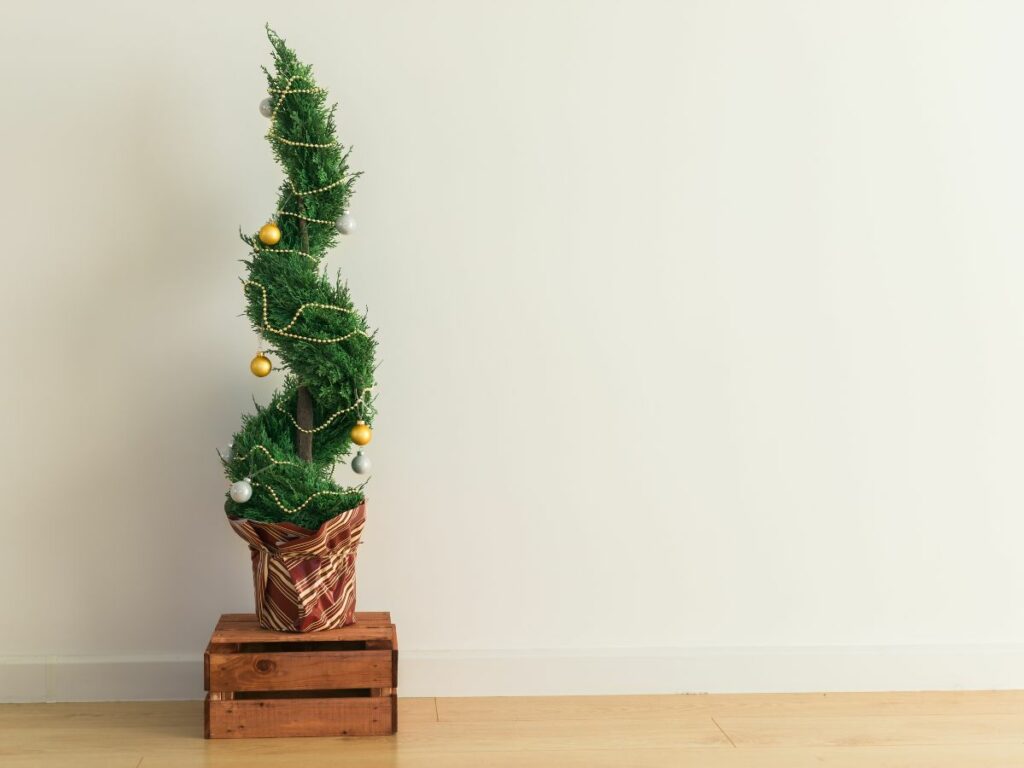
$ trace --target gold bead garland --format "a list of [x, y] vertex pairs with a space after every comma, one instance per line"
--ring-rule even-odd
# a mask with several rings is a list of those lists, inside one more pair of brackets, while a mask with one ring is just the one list
[[291, 82], [300, 77], [300, 75], [296, 75], [290, 78], [286, 89], [268, 89], [268, 92], [286, 95], [292, 93], [322, 93], [326, 90], [318, 87], [301, 89], [290, 89]]
[[[300, 505], [294, 508], [289, 508], [284, 505], [272, 486], [250, 480], [251, 486], [264, 488], [269, 492], [280, 509], [286, 514], [293, 514], [302, 510], [314, 499], [323, 495], [346, 495], [359, 491], [354, 488], [348, 488], [342, 491], [320, 491], [311, 495]], [[280, 465], [301, 466], [294, 462], [277, 460], [265, 446], [258, 444], [250, 449], [249, 453], [244, 456], [237, 457], [232, 461], [243, 461], [257, 450], [262, 451], [273, 465]]]
[[345, 313], [354, 314], [356, 310], [316, 302], [304, 303], [296, 311], [291, 321], [285, 326], [281, 328], [275, 328], [269, 324], [268, 313], [268, 299], [266, 287], [254, 281], [243, 281], [243, 291], [250, 286], [256, 286], [262, 291], [263, 301], [262, 317], [263, 323], [261, 330], [294, 339], [315, 343], [339, 343], [360, 334], [367, 338], [371, 336], [360, 328], [342, 336], [326, 339], [315, 338], [289, 332], [306, 308], [311, 307], [336, 311]]
[[291, 216], [312, 223], [316, 223], [334, 226], [335, 222], [327, 220], [322, 220], [309, 217], [302, 214], [278, 210], [276, 215], [282, 215]]
[[301, 192], [296, 189], [293, 183], [289, 177], [289, 183], [295, 196], [303, 196], [315, 194], [329, 190], [344, 183], [347, 180], [343, 177], [332, 183], [322, 187]]
[[255, 248], [253, 251], [254, 254], [263, 253], [291, 253], [303, 256], [316, 262], [318, 261], [317, 257], [303, 251], [294, 249], [262, 248]]
[[272, 132], [268, 134], [268, 138], [293, 146], [317, 149], [328, 148], [336, 145], [333, 143], [312, 143], [300, 142], [286, 139]]
[[328, 427], [337, 417], [349, 412], [361, 406], [364, 401], [364, 396], [366, 392], [372, 392], [372, 387], [366, 387], [360, 394], [356, 401], [348, 407], [337, 411], [326, 419], [320, 426], [310, 429], [300, 426], [294, 416], [282, 408], [280, 403], [277, 403], [276, 408], [290, 419], [297, 430], [309, 434], [314, 434]]
[[252, 447], [249, 452], [243, 456], [236, 457], [232, 461], [243, 461], [250, 457], [252, 453], [259, 450], [263, 452], [271, 463], [275, 465], [279, 465], [302, 466], [295, 462], [276, 460], [270, 451], [263, 444], [259, 444]]
[[325, 495], [334, 495], [343, 496], [358, 492], [356, 489], [349, 488], [343, 491], [318, 491], [308, 497], [303, 503], [296, 507], [291, 509], [285, 506], [279, 498], [276, 492], [271, 486], [264, 484], [252, 482], [252, 487], [263, 487], [269, 492], [281, 510], [286, 514], [293, 514], [300, 511], [316, 498]]

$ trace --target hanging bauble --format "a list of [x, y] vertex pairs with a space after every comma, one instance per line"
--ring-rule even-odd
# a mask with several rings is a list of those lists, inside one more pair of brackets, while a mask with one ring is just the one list
[[350, 433], [351, 440], [358, 445], [363, 446], [368, 444], [372, 438], [372, 430], [370, 426], [366, 424], [363, 420], [359, 420], [353, 428]]
[[372, 467], [370, 459], [359, 450], [351, 462], [351, 467], [354, 472], [358, 474], [365, 474], [369, 473]]
[[229, 442], [226, 448], [222, 452], [219, 448], [217, 451], [223, 461], [231, 461], [233, 458], [233, 442]]
[[346, 235], [351, 234], [356, 228], [356, 222], [353, 216], [348, 211], [344, 211], [341, 216], [340, 215], [336, 221], [336, 227], [339, 232]]
[[258, 236], [261, 242], [265, 245], [275, 245], [281, 240], [281, 231], [275, 222], [267, 222], [259, 231]]
[[253, 490], [249, 477], [231, 484], [229, 494], [231, 499], [237, 503], [246, 503], [252, 496]]
[[271, 360], [260, 351], [252, 360], [250, 364], [250, 369], [253, 374], [258, 377], [265, 377], [271, 372], [272, 368]]
[[271, 118], [273, 116], [274, 108], [273, 102], [271, 98], [264, 98], [259, 105], [259, 110], [261, 115], [267, 118]]

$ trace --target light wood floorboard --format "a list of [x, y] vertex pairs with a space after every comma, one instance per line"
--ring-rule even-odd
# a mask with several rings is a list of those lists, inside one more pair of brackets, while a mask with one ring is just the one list
[[1005, 768], [1024, 764], [1024, 692], [946, 692], [940, 693], [719, 695], [407, 699], [400, 700], [400, 733], [392, 737], [207, 741], [202, 738], [202, 704], [191, 702], [1, 705], [0, 710], [0, 766], [7, 768], [248, 768], [340, 766], [414, 768], [646, 768], [656, 766], [791, 768]]

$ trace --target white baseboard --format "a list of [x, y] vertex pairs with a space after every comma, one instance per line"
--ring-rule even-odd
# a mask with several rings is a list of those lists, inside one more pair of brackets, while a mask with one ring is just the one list
[[0, 702], [112, 701], [123, 700], [183, 700], [203, 698], [203, 664], [201, 655], [99, 657], [95, 656], [0, 657]]
[[[832, 647], [478, 651], [404, 651], [400, 652], [399, 692], [406, 696], [483, 696], [654, 693], [1024, 689], [1024, 646], [1008, 646], [938, 646]], [[0, 657], [0, 702], [199, 699], [203, 696], [201, 655], [103, 657]]]
[[409, 695], [450, 696], [675, 693], [699, 693], [1000, 689], [1024, 688], [1024, 646], [969, 646], [965, 647], [889, 647], [650, 649], [613, 651], [423, 652], [409, 654], [400, 668], [400, 690]]

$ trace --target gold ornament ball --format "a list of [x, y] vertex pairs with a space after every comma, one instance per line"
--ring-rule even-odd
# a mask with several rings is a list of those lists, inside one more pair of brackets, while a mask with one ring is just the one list
[[261, 242], [266, 245], [275, 245], [281, 240], [281, 229], [273, 222], [267, 222], [259, 231], [258, 236]]
[[350, 432], [350, 436], [353, 442], [358, 445], [363, 446], [367, 445], [372, 439], [372, 428], [360, 419]]
[[262, 353], [258, 353], [253, 359], [250, 364], [250, 369], [253, 374], [258, 377], [265, 377], [271, 372], [272, 368], [271, 360]]

